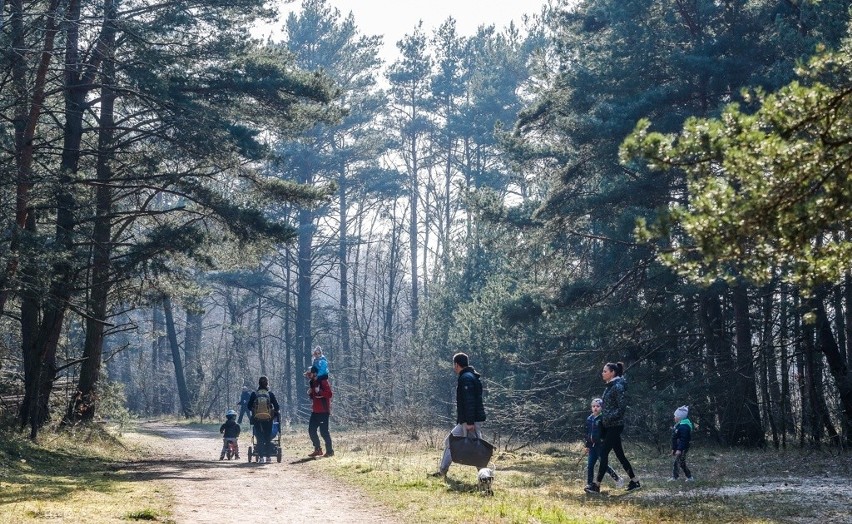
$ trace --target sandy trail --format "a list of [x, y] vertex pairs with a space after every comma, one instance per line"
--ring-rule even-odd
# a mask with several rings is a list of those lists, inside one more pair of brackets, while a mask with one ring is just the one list
[[[401, 522], [390, 511], [354, 488], [316, 471], [310, 463], [313, 459], [289, 456], [285, 448], [281, 463], [261, 464], [246, 462], [246, 441], [241, 439], [241, 461], [218, 461], [221, 440], [218, 433], [158, 423], [144, 423], [132, 437], [144, 445], [154, 447], [153, 459], [141, 461], [134, 466], [136, 476], [165, 482], [175, 500], [172, 517], [177, 524], [192, 524], [233, 522], [302, 523], [311, 521], [379, 524]], [[165, 442], [151, 436], [159, 436], [169, 440]]]

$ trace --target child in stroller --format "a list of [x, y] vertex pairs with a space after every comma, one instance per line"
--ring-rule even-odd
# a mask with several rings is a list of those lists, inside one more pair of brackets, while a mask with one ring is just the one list
[[[280, 413], [276, 412], [273, 417], [269, 446], [270, 456], [275, 456], [278, 463], [282, 463], [281, 433], [280, 435]], [[248, 462], [252, 462], [253, 455], [259, 463], [262, 457], [256, 452], [258, 449], [257, 426], [252, 426], [252, 446], [248, 448]]]
[[226, 421], [220, 427], [220, 432], [223, 436], [223, 444], [220, 456], [220, 460], [224, 460], [227, 456], [228, 460], [233, 458], [240, 459], [239, 454], [238, 439], [241, 429], [235, 420], [237, 415], [235, 411], [231, 409], [226, 412]]

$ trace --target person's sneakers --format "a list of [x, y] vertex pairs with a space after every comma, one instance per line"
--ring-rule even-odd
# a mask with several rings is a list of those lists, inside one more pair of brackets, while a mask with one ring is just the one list
[[676, 477], [672, 477], [668, 479], [667, 482], [677, 482], [678, 480], [678, 478]]
[[235, 460], [240, 460], [240, 456], [238, 454], [236, 455], [235, 456]]
[[428, 474], [429, 477], [440, 478], [446, 478], [447, 473], [444, 471], [439, 470]]
[[322, 449], [318, 448], [316, 448], [313, 452], [308, 455], [310, 457], [318, 457], [323, 455], [323, 453]]
[[624, 487], [625, 482], [623, 477], [618, 477], [620, 478], [615, 479], [616, 487], [619, 488], [619, 489]]
[[221, 461], [224, 460], [225, 456], [223, 455], [221, 455], [219, 460]]
[[641, 486], [639, 481], [637, 480], [631, 480], [628, 484], [628, 485], [626, 489], [628, 491], [632, 491], [640, 488]]
[[693, 482], [695, 481], [694, 477], [690, 476], [685, 479], [687, 483], [688, 482]]
[[327, 457], [332, 457], [334, 456], [334, 452], [332, 451], [328, 451], [322, 456]]
[[600, 486], [596, 484], [592, 483], [594, 484], [587, 485], [584, 489], [585, 492], [588, 493], [592, 494], [596, 493], [600, 493]]

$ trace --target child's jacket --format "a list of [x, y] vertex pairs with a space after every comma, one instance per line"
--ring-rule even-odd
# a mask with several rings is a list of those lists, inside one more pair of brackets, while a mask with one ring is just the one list
[[686, 418], [677, 423], [672, 430], [672, 451], [686, 451], [689, 449], [693, 425], [690, 420]]
[[601, 415], [596, 416], [591, 413], [586, 420], [586, 424], [585, 447], [592, 448], [601, 441]]
[[227, 420], [220, 428], [220, 433], [222, 433], [224, 438], [235, 438], [239, 437], [240, 432], [242, 428], [233, 420]]

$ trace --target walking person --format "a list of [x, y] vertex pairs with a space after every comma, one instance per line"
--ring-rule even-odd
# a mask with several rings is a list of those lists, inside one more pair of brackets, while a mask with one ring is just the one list
[[682, 469], [688, 482], [694, 480], [689, 469], [686, 464], [686, 456], [690, 446], [693, 424], [688, 418], [688, 406], [681, 406], [674, 411], [674, 425], [672, 429], [672, 455], [675, 457], [673, 465], [672, 476], [669, 481], [677, 481], [679, 476], [679, 468]]
[[452, 461], [450, 446], [450, 436], [456, 436], [465, 437], [469, 434], [473, 434], [477, 438], [481, 438], [481, 423], [486, 420], [486, 416], [483, 403], [481, 376], [470, 364], [468, 355], [464, 353], [456, 353], [453, 357], [453, 368], [458, 377], [456, 394], [457, 416], [456, 425], [447, 436], [444, 441], [444, 450], [438, 471], [430, 474], [430, 476], [445, 478]]
[[241, 395], [238, 404], [240, 407], [239, 416], [236, 424], [242, 424], [243, 418], [245, 414], [248, 410], [248, 403], [251, 396], [248, 386], [244, 385], [242, 389]]
[[[329, 430], [329, 423], [331, 408], [331, 401], [333, 394], [329, 380], [325, 378], [319, 379], [317, 366], [312, 366], [306, 374], [310, 380], [307, 392], [312, 401], [312, 410], [308, 427], [309, 436], [314, 447], [314, 451], [308, 455], [312, 457], [330, 457], [334, 456], [332, 441]], [[325, 443], [325, 452], [323, 452], [317, 431]]]
[[[594, 472], [594, 468], [600, 456], [600, 452], [602, 448], [601, 437], [601, 421], [602, 399], [596, 398], [591, 401], [591, 413], [587, 418], [586, 425], [585, 451], [588, 456], [587, 467], [587, 488], [593, 484]], [[611, 467], [607, 467], [607, 472], [619, 488], [623, 487], [624, 481]]]
[[253, 431], [258, 441], [256, 453], [260, 462], [270, 463], [272, 454], [271, 435], [273, 420], [280, 407], [274, 395], [269, 389], [267, 376], [260, 376], [258, 382], [258, 389], [250, 394], [248, 405], [250, 421], [254, 427]]
[[610, 363], [604, 365], [601, 375], [607, 385], [601, 398], [603, 403], [601, 418], [602, 426], [602, 446], [597, 476], [595, 482], [583, 489], [588, 493], [600, 493], [600, 484], [609, 467], [609, 452], [613, 451], [630, 479], [626, 491], [631, 491], [642, 487], [623, 451], [621, 436], [624, 426], [624, 419], [627, 407], [626, 382], [623, 376], [624, 367], [622, 362]]

